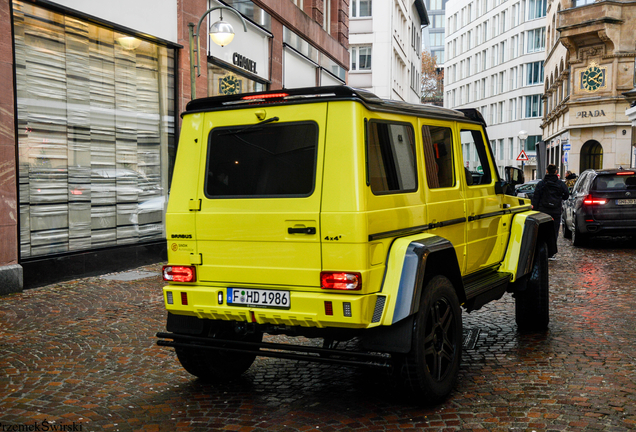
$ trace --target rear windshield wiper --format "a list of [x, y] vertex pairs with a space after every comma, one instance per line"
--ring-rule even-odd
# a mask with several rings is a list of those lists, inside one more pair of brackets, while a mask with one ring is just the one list
[[273, 118], [266, 119], [258, 123], [245, 126], [238, 128], [228, 130], [224, 132], [219, 133], [219, 135], [234, 135], [241, 134], [247, 131], [255, 130], [256, 128], [261, 126], [265, 124], [271, 123], [279, 120], [279, 117], [271, 117]]

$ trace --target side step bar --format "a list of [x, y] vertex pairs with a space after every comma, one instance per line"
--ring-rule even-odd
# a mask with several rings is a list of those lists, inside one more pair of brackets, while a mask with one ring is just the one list
[[[260, 356], [334, 364], [386, 368], [391, 367], [391, 357], [387, 354], [378, 354], [350, 351], [341, 349], [321, 348], [298, 345], [263, 342], [249, 342], [217, 339], [170, 333], [159, 332], [155, 335], [161, 339], [157, 341], [157, 345], [161, 346], [191, 348], [253, 354]], [[164, 339], [173, 339], [171, 341]]]
[[487, 270], [470, 276], [463, 280], [467, 301], [465, 306], [468, 312], [477, 310], [489, 302], [501, 298], [507, 289], [512, 275], [508, 273], [499, 272], [492, 270]]

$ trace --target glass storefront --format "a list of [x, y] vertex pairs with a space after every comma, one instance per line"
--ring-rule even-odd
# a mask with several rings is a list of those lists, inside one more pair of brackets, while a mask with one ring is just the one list
[[233, 94], [245, 93], [263, 91], [267, 90], [267, 85], [249, 78], [232, 70], [210, 63], [208, 65], [208, 96], [228, 95]]
[[21, 1], [13, 1], [17, 97], [21, 258], [26, 258], [164, 239], [164, 218], [170, 167], [175, 144], [174, 81], [174, 49], [166, 47]]

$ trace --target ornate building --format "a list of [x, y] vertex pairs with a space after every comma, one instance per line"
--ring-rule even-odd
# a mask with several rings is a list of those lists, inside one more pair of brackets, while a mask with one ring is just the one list
[[631, 163], [631, 124], [625, 113], [629, 105], [622, 93], [633, 89], [636, 48], [634, 41], [634, 25], [636, 21], [636, 3], [623, 0], [604, 0], [595, 2], [588, 0], [550, 0], [547, 13], [547, 44], [545, 66], [543, 136], [547, 151], [547, 162], [558, 164], [562, 175], [567, 169], [578, 173], [590, 168], [602, 168], [629, 167]]

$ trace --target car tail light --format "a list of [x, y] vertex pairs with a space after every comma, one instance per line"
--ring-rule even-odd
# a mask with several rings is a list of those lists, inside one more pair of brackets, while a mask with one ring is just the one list
[[270, 94], [264, 94], [245, 96], [241, 98], [244, 100], [257, 100], [261, 99], [278, 98], [283, 98], [288, 96], [288, 94], [286, 93], [274, 93]]
[[625, 171], [627, 172], [619, 172], [615, 175], [633, 175], [636, 173], [632, 171], [631, 172]]
[[196, 276], [195, 267], [191, 266], [163, 266], [162, 271], [163, 279], [164, 281], [185, 282], [196, 282]]
[[603, 198], [597, 198], [593, 197], [589, 194], [582, 202], [586, 205], [602, 205], [606, 204], [608, 200]]
[[360, 290], [362, 284], [361, 273], [335, 272], [321, 272], [321, 288], [324, 289], [347, 290]]

